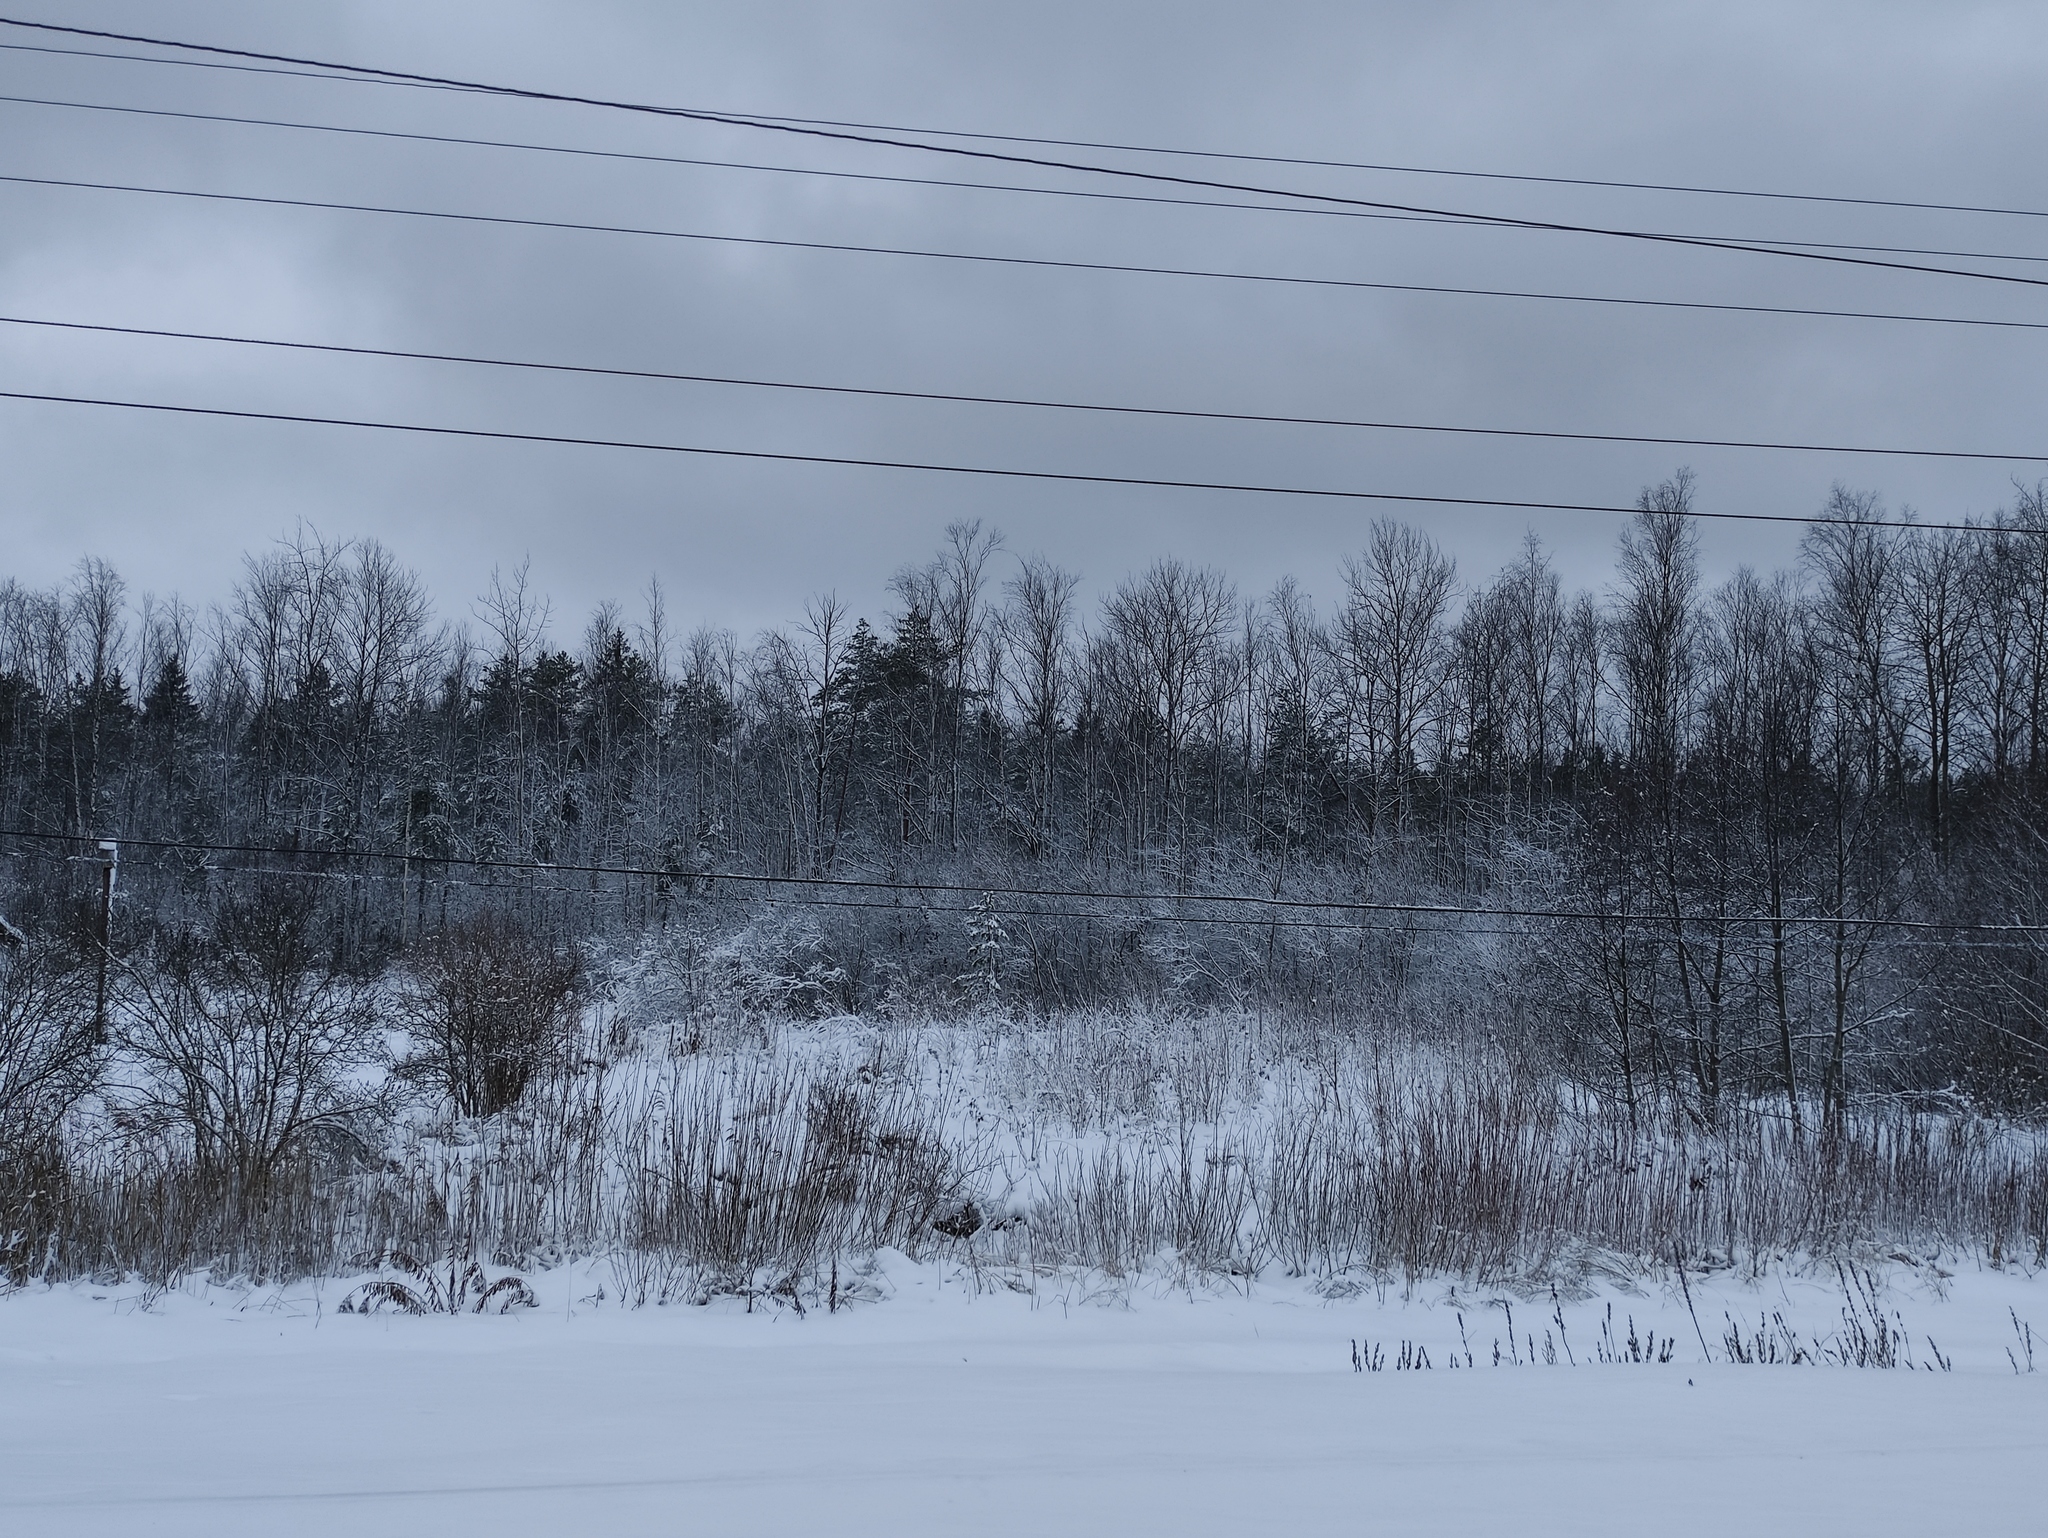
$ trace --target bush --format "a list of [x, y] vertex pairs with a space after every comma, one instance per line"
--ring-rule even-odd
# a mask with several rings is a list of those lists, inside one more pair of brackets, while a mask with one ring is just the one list
[[465, 1116], [489, 1117], [513, 1106], [536, 1076], [557, 1064], [572, 1041], [581, 1006], [583, 968], [574, 946], [552, 942], [502, 914], [486, 914], [455, 925], [424, 945], [412, 961], [401, 993], [403, 1017], [421, 1049], [402, 1065], [408, 1077], [433, 1083], [446, 1092]]
[[280, 884], [217, 900], [202, 930], [163, 938], [141, 961], [123, 966], [122, 1044], [141, 1074], [122, 1107], [130, 1126], [180, 1139], [200, 1172], [221, 1175], [243, 1193], [257, 1192], [280, 1165], [312, 1147], [363, 1144], [362, 1122], [382, 1108], [381, 1035], [368, 986], [341, 967], [320, 905], [303, 883]]
[[102, 1057], [94, 1014], [92, 977], [61, 962], [49, 949], [26, 941], [0, 945], [0, 1161], [8, 1164], [35, 1156], [54, 1139], [65, 1113], [95, 1084]]

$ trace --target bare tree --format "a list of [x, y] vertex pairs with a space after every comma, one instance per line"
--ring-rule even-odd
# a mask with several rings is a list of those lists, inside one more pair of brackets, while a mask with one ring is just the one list
[[[1709, 886], [1728, 904], [1767, 917], [1760, 970], [1775, 1035], [1776, 1064], [1795, 1137], [1804, 1131], [1797, 1046], [1804, 1029], [1795, 1021], [1794, 921], [1801, 916], [1813, 859], [1812, 765], [1819, 667], [1798, 594], [1784, 576], [1765, 582], [1745, 567], [1713, 596], [1702, 649], [1704, 680], [1699, 778], [1709, 832], [1696, 843], [1695, 858], [1709, 865]], [[1709, 994], [1714, 1048], [1719, 1047], [1720, 1004], [1725, 992], [1729, 927], [1717, 912], [1709, 926], [1712, 965], [1700, 967], [1700, 986]]]
[[[1680, 1000], [1677, 1021], [1691, 1047], [1702, 1112], [1709, 1115], [1718, 1098], [1718, 996], [1700, 997], [1700, 978], [1712, 975], [1723, 953], [1720, 925], [1709, 925], [1709, 961], [1694, 955], [1680, 774], [1697, 702], [1699, 643], [1697, 537], [1689, 518], [1693, 481], [1688, 471], [1674, 478], [1640, 494], [1637, 517], [1623, 533], [1619, 555], [1620, 588], [1613, 623], [1613, 649], [1628, 729], [1629, 795], [1624, 803], [1625, 839], [1647, 863], [1670, 950], [1670, 976]], [[1650, 1052], [1661, 1060], [1675, 1097], [1678, 1071], [1661, 1033], [1671, 1016], [1650, 1012], [1645, 1018]]]
[[1970, 661], [1971, 600], [1964, 590], [1971, 569], [1969, 537], [1951, 530], [1914, 531], [1907, 539], [1901, 564], [1900, 609], [1903, 637], [1912, 657], [1914, 715], [1926, 748], [1926, 806], [1936, 854], [1946, 854], [1949, 842], [1948, 816], [1953, 787], [1955, 732]]
[[420, 670], [435, 656], [427, 630], [431, 607], [419, 576], [400, 565], [386, 548], [372, 539], [355, 545], [353, 562], [344, 573], [333, 646], [337, 667], [337, 684], [346, 720], [347, 823], [341, 832], [352, 843], [368, 829], [372, 817], [371, 794], [379, 769], [388, 762], [380, 729], [417, 696]]
[[761, 637], [753, 658], [752, 685], [773, 750], [776, 795], [785, 823], [790, 866], [812, 876], [825, 874], [835, 856], [838, 830], [843, 826], [852, 746], [844, 663], [853, 633], [847, 623], [847, 610], [834, 594], [821, 594], [808, 601], [799, 635], [772, 629]]
[[1139, 577], [1120, 584], [1103, 606], [1106, 632], [1117, 644], [1127, 664], [1126, 679], [1134, 691], [1132, 703], [1157, 731], [1157, 782], [1164, 826], [1173, 833], [1178, 873], [1185, 873], [1188, 835], [1187, 756], [1190, 736], [1206, 707], [1220, 645], [1234, 615], [1235, 591], [1221, 574], [1167, 558]]
[[682, 796], [680, 839], [697, 859], [743, 846], [746, 832], [734, 743], [742, 672], [738, 637], [731, 631], [699, 626], [688, 638], [674, 709], [675, 731], [685, 744], [678, 755], [687, 773], [687, 787]]
[[1041, 557], [1032, 557], [1004, 587], [1009, 601], [999, 618], [999, 629], [1010, 660], [1006, 672], [1019, 725], [1031, 744], [1029, 777], [1033, 838], [1037, 853], [1043, 854], [1051, 845], [1057, 812], [1060, 735], [1071, 706], [1075, 593], [1080, 578]]
[[1963, 592], [1971, 610], [1964, 628], [1969, 653], [1962, 702], [1963, 713], [1974, 728], [1974, 746], [1995, 790], [2003, 794], [2011, 789], [2021, 758], [2026, 727], [2030, 657], [2027, 604], [2035, 537], [2006, 526], [2004, 521], [1971, 538]]
[[943, 779], [934, 782], [934, 790], [944, 789], [948, 846], [959, 849], [964, 737], [972, 670], [979, 659], [992, 617], [985, 596], [988, 562], [1003, 545], [1003, 534], [975, 519], [949, 522], [940, 554], [925, 566], [904, 568], [891, 585], [909, 609], [927, 620], [947, 671], [944, 688], [935, 691], [931, 701], [933, 737], [945, 742], [946, 770]]
[[2021, 572], [2016, 595], [2019, 608], [2025, 676], [2025, 763], [2029, 792], [2038, 797], [2048, 772], [2048, 483], [2038, 482], [2033, 486], [2019, 485], [2016, 504], [2009, 517]]
[[121, 1099], [133, 1123], [177, 1136], [201, 1170], [246, 1194], [258, 1193], [286, 1160], [322, 1147], [361, 1147], [366, 1121], [383, 1108], [386, 1091], [375, 1069], [383, 1057], [383, 1038], [369, 986], [340, 967], [321, 907], [305, 883], [276, 879], [217, 900], [203, 930], [166, 938], [149, 954], [124, 965], [120, 1045], [138, 1075]]
[[1492, 795], [1517, 778], [1507, 772], [1512, 765], [1525, 703], [1520, 692], [1525, 682], [1517, 653], [1516, 593], [1505, 579], [1473, 598], [1453, 629], [1448, 716], [1463, 753], [1467, 771], [1475, 786]]
[[87, 971], [66, 964], [49, 946], [0, 929], [0, 1172], [13, 1162], [33, 1159], [57, 1137], [64, 1115], [94, 1086], [104, 1056], [95, 1017], [93, 983]]
[[82, 835], [102, 829], [101, 782], [106, 746], [104, 738], [117, 711], [126, 703], [118, 662], [125, 643], [124, 619], [126, 585], [109, 563], [94, 557], [81, 561], [70, 599], [72, 630], [77, 646], [77, 689], [85, 730], [74, 729], [70, 734], [74, 827]]
[[673, 637], [671, 633], [666, 595], [658, 576], [650, 575], [643, 592], [644, 618], [635, 629], [639, 653], [647, 663], [651, 682], [652, 708], [648, 724], [650, 740], [647, 761], [649, 775], [645, 804], [654, 825], [654, 842], [659, 842], [672, 823], [671, 790], [672, 700], [675, 681], [672, 666]]
[[1559, 580], [1533, 531], [1526, 536], [1520, 559], [1504, 574], [1520, 697], [1518, 750], [1533, 801], [1552, 759], [1567, 620]]
[[1404, 524], [1382, 519], [1373, 524], [1364, 554], [1344, 561], [1345, 602], [1335, 634], [1353, 696], [1352, 725], [1365, 733], [1365, 759], [1378, 796], [1380, 786], [1390, 791], [1396, 829], [1407, 826], [1420, 747], [1442, 706], [1449, 677], [1450, 652], [1447, 621], [1454, 593], [1455, 567], [1426, 536]]
[[1825, 836], [1818, 895], [1820, 912], [1833, 921], [1826, 930], [1826, 1047], [1822, 1078], [1824, 1118], [1833, 1127], [1846, 1115], [1852, 1039], [1883, 1011], [1865, 1005], [1868, 975], [1879, 954], [1879, 929], [1871, 922], [1897, 916], [1900, 867], [1887, 810], [1887, 785], [1903, 768], [1898, 733], [1897, 669], [1901, 578], [1897, 537], [1877, 522], [1884, 512], [1876, 496], [1835, 487], [1825, 509], [1830, 521], [1809, 532], [1803, 548], [1818, 587], [1812, 615], [1819, 682], [1815, 748], [1821, 771]]
[[1894, 684], [1899, 596], [1899, 565], [1895, 532], [1880, 523], [1885, 511], [1875, 494], [1854, 492], [1837, 485], [1823, 510], [1827, 521], [1808, 531], [1803, 544], [1806, 562], [1817, 578], [1816, 636], [1834, 676], [1840, 730], [1852, 738], [1850, 764], [1864, 786], [1874, 791], [1885, 777], [1892, 722], [1896, 714]]
[[1561, 727], [1564, 739], [1562, 756], [1575, 790], [1580, 776], [1598, 759], [1602, 751], [1602, 727], [1607, 675], [1607, 626], [1591, 594], [1581, 593], [1575, 597], [1568, 612], [1561, 648]]
[[532, 737], [527, 684], [529, 674], [543, 646], [550, 610], [548, 602], [532, 588], [529, 577], [530, 560], [524, 560], [508, 575], [495, 568], [481, 602], [483, 620], [498, 642], [497, 666], [506, 673], [510, 692], [511, 722], [509, 799], [514, 846], [523, 853], [531, 847], [533, 821], [530, 792]]
[[1615, 658], [1626, 705], [1631, 755], [1659, 778], [1675, 775], [1691, 713], [1696, 676], [1698, 557], [1696, 532], [1689, 519], [1694, 480], [1689, 472], [1681, 471], [1677, 477], [1641, 494], [1637, 516], [1623, 534], [1619, 559], [1621, 589], [1615, 623]]
[[1308, 834], [1336, 770], [1332, 755], [1338, 684], [1333, 675], [1329, 638], [1307, 594], [1289, 577], [1277, 585], [1267, 602], [1266, 644], [1260, 654], [1266, 665], [1264, 728], [1267, 762], [1279, 790], [1279, 827], [1272, 829], [1270, 813], [1264, 831], [1278, 850], [1272, 888], [1277, 896], [1293, 846]]

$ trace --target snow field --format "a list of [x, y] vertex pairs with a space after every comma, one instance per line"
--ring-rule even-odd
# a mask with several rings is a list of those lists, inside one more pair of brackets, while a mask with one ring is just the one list
[[[1265, 1279], [1237, 1292], [1063, 1275], [1040, 1278], [1036, 1296], [886, 1253], [869, 1279], [882, 1298], [833, 1313], [742, 1306], [620, 1308], [615, 1270], [602, 1260], [531, 1275], [540, 1306], [504, 1318], [337, 1315], [346, 1282], [250, 1291], [193, 1280], [148, 1299], [138, 1287], [29, 1289], [0, 1300], [0, 1530], [12, 1535], [489, 1534], [1427, 1533], [1432, 1534], [1982, 1533], [2038, 1531], [2048, 1500], [2048, 1372], [2016, 1373], [2004, 1352], [2023, 1349], [2008, 1313], [2048, 1323], [2048, 1285], [2015, 1272], [1891, 1267], [1881, 1299], [1927, 1366], [1930, 1333], [1953, 1371], [1733, 1365], [1719, 1359], [1722, 1318], [1779, 1314], [1806, 1340], [1840, 1329], [1842, 1299], [1832, 1272], [1746, 1285], [1726, 1275], [1693, 1283], [1694, 1303], [1717, 1360], [1706, 1364], [1682, 1298], [1615, 1288], [1560, 1304], [1578, 1366], [1488, 1366], [1506, 1317], [1494, 1294], [1433, 1288], [1328, 1301], [1301, 1284]], [[1589, 1361], [1607, 1305], [1677, 1345], [1664, 1365]], [[1508, 1298], [1541, 1356], [1552, 1301]], [[1351, 1341], [1383, 1347], [1387, 1371], [1353, 1372]], [[1401, 1341], [1428, 1349], [1432, 1371], [1393, 1371]], [[1477, 1366], [1461, 1366], [1459, 1311]]]

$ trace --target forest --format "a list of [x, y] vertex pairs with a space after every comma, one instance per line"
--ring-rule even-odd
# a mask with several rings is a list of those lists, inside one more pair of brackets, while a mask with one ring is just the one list
[[[1140, 1019], [1183, 1076], [1220, 1021], [1254, 1022], [1262, 1045], [1217, 1059], [1250, 1084], [1267, 1041], [1375, 1044], [1455, 1066], [1466, 1112], [1526, 1084], [1591, 1108], [1616, 1138], [1766, 1136], [1778, 1150], [1845, 1147], [1872, 1115], [1892, 1129], [2030, 1122], [2048, 1103], [2048, 494], [2030, 487], [1983, 524], [1926, 524], [1842, 487], [1813, 516], [1792, 569], [1703, 578], [1689, 472], [1642, 492], [1602, 588], [1569, 592], [1534, 534], [1502, 571], [1465, 575], [1414, 525], [1383, 519], [1329, 573], [1248, 596], [1223, 573], [1164, 557], [1083, 607], [1079, 576], [969, 520], [893, 579], [893, 609], [872, 623], [827, 594], [752, 640], [677, 620], [657, 584], [566, 637], [529, 568], [500, 569], [475, 602], [440, 606], [391, 550], [300, 530], [243, 559], [228, 599], [205, 610], [143, 594], [97, 557], [57, 588], [0, 583], [0, 1133], [14, 1206], [42, 1211], [89, 1145], [130, 1219], [193, 1170], [238, 1191], [364, 1164], [407, 1095], [473, 1120], [531, 1108], [638, 1031], [671, 1058], [804, 1021], [1038, 1023]], [[820, 1102], [777, 1080], [763, 1091], [820, 1139]], [[935, 1165], [912, 1183], [944, 1205]]]

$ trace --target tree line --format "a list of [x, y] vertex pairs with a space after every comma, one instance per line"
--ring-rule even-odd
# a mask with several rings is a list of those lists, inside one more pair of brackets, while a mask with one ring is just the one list
[[[969, 520], [893, 579], [891, 611], [874, 624], [826, 594], [760, 637], [677, 626], [652, 582], [632, 613], [604, 603], [568, 642], [526, 566], [499, 573], [460, 617], [439, 616], [422, 580], [381, 544], [299, 532], [246, 559], [227, 600], [205, 610], [133, 592], [101, 559], [55, 588], [0, 584], [0, 910], [22, 931], [141, 952], [216, 921], [239, 871], [325, 875], [319, 929], [339, 966], [370, 976], [484, 913], [607, 945], [668, 926], [708, 873], [1153, 893], [1150, 905], [1093, 919], [1019, 897], [949, 926], [905, 909], [717, 909], [741, 969], [790, 981], [777, 998], [825, 1011], [920, 995], [1043, 1008], [1124, 996], [1365, 1010], [1504, 1034], [1642, 1112], [1716, 1125], [1731, 1097], [1774, 1098], [1796, 1125], [1824, 1127], [1873, 1091], [2031, 1108], [2048, 1098], [2041, 868], [2048, 773], [2048, 500], [2037, 486], [1979, 527], [1923, 529], [1889, 517], [1875, 494], [1836, 489], [1788, 570], [1702, 577], [1689, 473], [1643, 491], [1603, 588], [1570, 592], [1533, 534], [1503, 570], [1466, 581], [1422, 529], [1383, 519], [1339, 565], [1321, 603], [1294, 579], [1249, 596], [1218, 571], [1166, 557], [1083, 605], [1079, 576]], [[1386, 905], [1367, 922], [1334, 905], [1259, 927], [1260, 908], [1207, 905], [1234, 926], [1204, 926], [1175, 901], [1215, 894]], [[96, 939], [97, 839], [138, 840], [124, 856], [113, 928]]]

